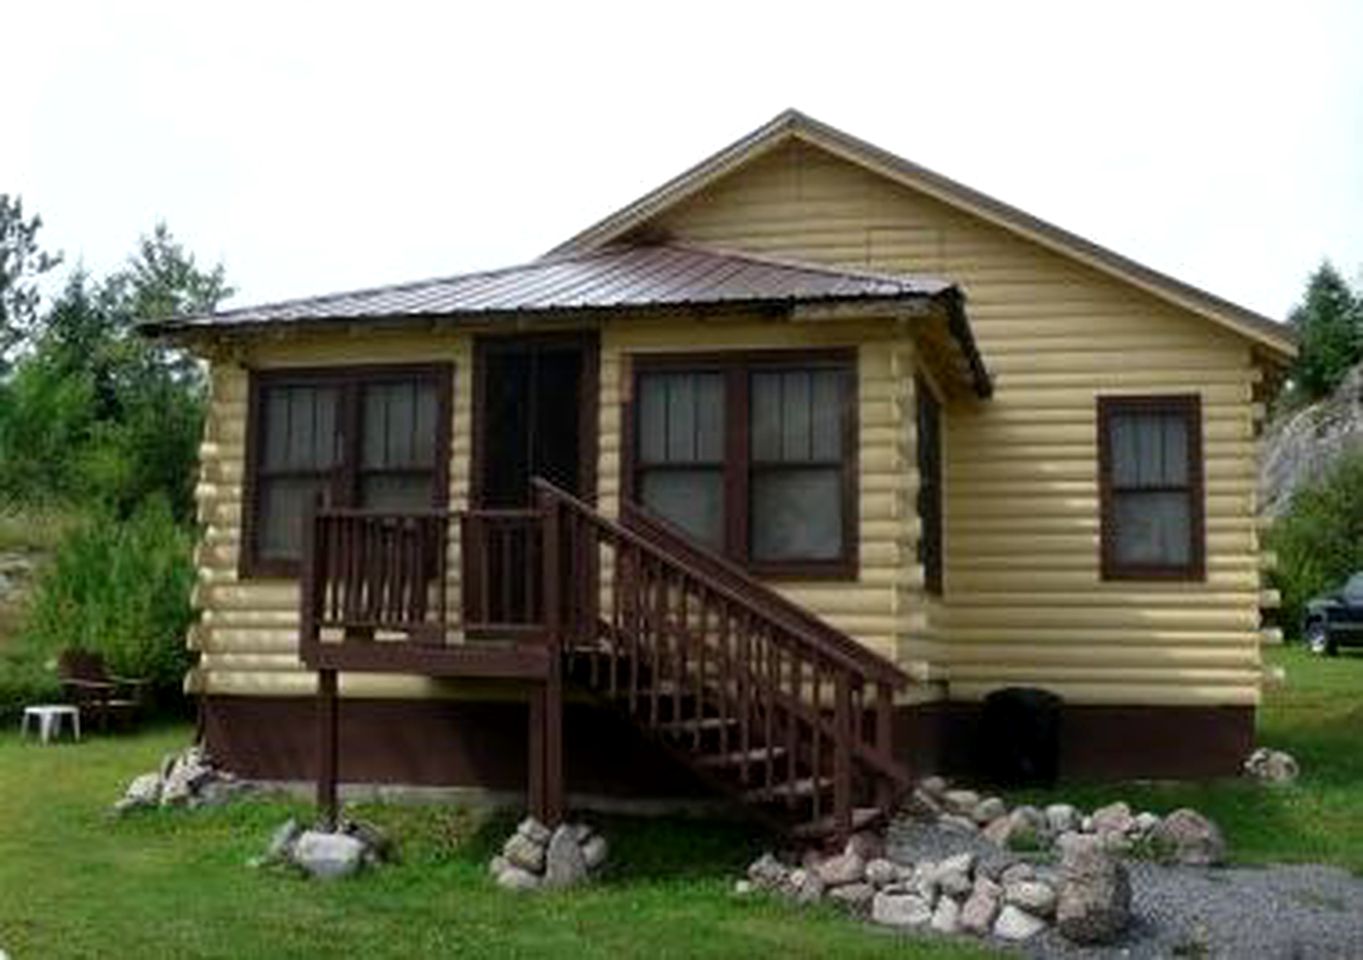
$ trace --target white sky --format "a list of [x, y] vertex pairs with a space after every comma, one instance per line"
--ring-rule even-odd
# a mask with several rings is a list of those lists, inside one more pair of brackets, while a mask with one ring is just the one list
[[856, 3], [571, 3], [326, 4], [1, 2], [0, 192], [18, 193], [45, 221], [44, 240], [99, 274], [117, 265], [159, 218], [204, 261], [223, 260], [240, 304], [452, 273], [528, 260], [791, 106], [1144, 262], [1271, 316], [1284, 316], [1316, 262], [1327, 255], [1353, 277], [1363, 262], [1363, 2], [1224, 3]]

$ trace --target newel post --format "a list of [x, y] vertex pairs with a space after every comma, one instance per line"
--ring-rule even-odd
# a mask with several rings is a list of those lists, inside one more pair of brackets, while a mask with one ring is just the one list
[[834, 725], [836, 733], [834, 748], [834, 815], [835, 835], [839, 843], [846, 842], [852, 831], [852, 784], [851, 751], [853, 733], [851, 688], [849, 675], [845, 669], [837, 671], [835, 683]]
[[300, 624], [300, 652], [304, 662], [317, 667], [317, 720], [316, 801], [326, 830], [335, 830], [338, 822], [339, 712], [337, 670], [320, 667], [321, 652], [317, 616], [321, 588], [319, 548], [325, 549], [325, 537], [320, 543], [317, 534], [318, 501], [310, 499], [304, 508], [299, 586]]
[[561, 506], [551, 492], [543, 487], [536, 487], [536, 502], [541, 524], [542, 619], [547, 657], [546, 677], [531, 693], [530, 724], [530, 798], [532, 810], [541, 821], [551, 827], [562, 820], [564, 803], [562, 727], [563, 721], [562, 673], [564, 633]]

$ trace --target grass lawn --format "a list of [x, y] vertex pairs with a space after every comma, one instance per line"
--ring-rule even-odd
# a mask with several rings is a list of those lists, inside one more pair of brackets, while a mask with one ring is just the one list
[[154, 767], [164, 753], [187, 743], [190, 729], [175, 725], [132, 737], [91, 740], [77, 746], [20, 743], [11, 730], [0, 736], [0, 947], [14, 957], [309, 957], [332, 954], [372, 957], [454, 956], [501, 957], [828, 957], [983, 957], [971, 944], [913, 941], [875, 931], [829, 912], [802, 911], [764, 899], [736, 900], [730, 893], [733, 880], [762, 847], [762, 839], [734, 826], [594, 817], [613, 844], [609, 874], [590, 889], [555, 895], [514, 895], [492, 887], [485, 861], [514, 824], [504, 819], [489, 822], [455, 807], [376, 807], [357, 811], [390, 829], [402, 847], [403, 863], [366, 876], [327, 885], [245, 866], [246, 859], [261, 852], [273, 828], [291, 814], [310, 816], [307, 805], [257, 801], [197, 811], [150, 811], [114, 821], [103, 812], [132, 774]]
[[1286, 685], [1267, 688], [1258, 717], [1258, 744], [1287, 751], [1299, 760], [1303, 776], [1292, 787], [1266, 788], [1241, 780], [1203, 784], [1113, 784], [1097, 786], [1066, 785], [1052, 791], [1009, 798], [1034, 802], [1073, 802], [1085, 808], [1124, 799], [1134, 808], [1166, 813], [1180, 806], [1191, 806], [1215, 820], [1225, 831], [1233, 860], [1244, 863], [1285, 862], [1317, 862], [1337, 864], [1363, 875], [1363, 652], [1350, 651], [1336, 658], [1312, 657], [1299, 646], [1270, 648], [1265, 659], [1286, 670]]
[[[375, 807], [357, 811], [389, 828], [402, 844], [403, 864], [353, 880], [326, 885], [244, 866], [288, 814], [309, 815], [307, 806], [257, 800], [215, 810], [150, 812], [112, 821], [104, 812], [131, 774], [154, 767], [164, 753], [186, 743], [190, 730], [175, 725], [128, 737], [43, 748], [0, 733], [0, 946], [14, 957], [107, 956], [313, 956], [341, 951], [367, 956], [635, 956], [948, 957], [984, 955], [969, 943], [909, 940], [873, 931], [828, 912], [799, 911], [765, 899], [737, 900], [728, 893], [733, 879], [764, 843], [737, 826], [624, 819], [596, 820], [614, 844], [610, 872], [593, 888], [565, 894], [520, 897], [495, 890], [484, 872], [487, 856], [511, 827], [506, 819], [489, 821], [455, 807]], [[1363, 655], [1324, 661], [1287, 648], [1269, 655], [1287, 670], [1288, 685], [1271, 689], [1261, 716], [1261, 742], [1294, 752], [1305, 770], [1299, 785], [1272, 790], [1238, 782], [1193, 786], [1132, 784], [1063, 788], [1054, 795], [1090, 806], [1118, 798], [1159, 811], [1192, 804], [1223, 825], [1237, 861], [1322, 861], [1363, 870]]]

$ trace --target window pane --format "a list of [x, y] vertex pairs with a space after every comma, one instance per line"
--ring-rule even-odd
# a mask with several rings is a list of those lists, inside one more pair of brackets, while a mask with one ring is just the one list
[[339, 461], [339, 439], [337, 435], [337, 390], [332, 387], [304, 386], [280, 386], [268, 388], [264, 396], [264, 454], [262, 466], [265, 470], [326, 470]]
[[1188, 494], [1173, 492], [1127, 492], [1116, 495], [1113, 505], [1115, 528], [1113, 542], [1115, 557], [1118, 564], [1140, 566], [1183, 566], [1191, 562], [1191, 519], [1190, 500]]
[[720, 373], [647, 373], [639, 378], [638, 425], [638, 450], [640, 463], [663, 463], [720, 462], [724, 454], [724, 383]]
[[842, 460], [843, 375], [841, 371], [821, 370], [813, 375], [811, 404], [812, 408], [811, 433], [812, 455], [814, 459], [826, 461]]
[[942, 594], [942, 529], [940, 427], [940, 405], [920, 378], [916, 385], [917, 411], [917, 462], [920, 480], [917, 502], [921, 527], [918, 554], [924, 568], [925, 584], [928, 590], [935, 594]]
[[686, 375], [674, 375], [669, 377], [667, 407], [667, 460], [671, 462], [689, 462], [695, 460], [696, 391], [694, 378]]
[[399, 468], [430, 467], [434, 461], [435, 417], [435, 390], [433, 385], [416, 381], [366, 385], [362, 391], [362, 466], [369, 468], [395, 467]]
[[1119, 488], [1178, 485], [1187, 483], [1188, 474], [1187, 451], [1187, 424], [1183, 415], [1178, 413], [1115, 414], [1110, 420], [1113, 482]]
[[430, 508], [434, 501], [431, 475], [393, 474], [371, 474], [360, 479], [360, 506], [370, 509], [396, 511], [421, 510]]
[[723, 474], [719, 469], [669, 470], [645, 471], [641, 478], [640, 500], [646, 507], [690, 534], [702, 543], [716, 550], [723, 548]]
[[754, 559], [765, 561], [838, 559], [842, 552], [842, 478], [840, 470], [825, 468], [765, 470], [754, 472], [751, 483], [751, 551]]
[[750, 381], [751, 433], [751, 459], [761, 462], [775, 462], [781, 459], [781, 377], [780, 373], [762, 372], [753, 374]]
[[255, 536], [260, 557], [271, 559], [300, 559], [302, 531], [302, 517], [307, 506], [323, 493], [327, 482], [321, 478], [262, 478], [259, 487], [260, 509]]
[[782, 374], [782, 427], [781, 460], [796, 462], [809, 459], [811, 450], [810, 433], [810, 374], [804, 371], [792, 371]]

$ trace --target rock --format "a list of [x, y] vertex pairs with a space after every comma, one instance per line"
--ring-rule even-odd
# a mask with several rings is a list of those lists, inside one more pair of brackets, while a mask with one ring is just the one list
[[790, 870], [769, 852], [764, 854], [750, 865], [747, 872], [749, 880], [758, 888], [767, 889], [776, 889], [784, 885]]
[[868, 883], [854, 883], [832, 888], [827, 893], [827, 898], [858, 912], [864, 912], [869, 906], [876, 893], [875, 887]]
[[933, 914], [932, 909], [926, 900], [916, 894], [881, 891], [873, 896], [871, 916], [874, 922], [886, 925], [900, 927], [912, 927], [924, 925], [930, 921]]
[[1053, 804], [1047, 806], [1043, 812], [1049, 828], [1052, 833], [1059, 834], [1078, 830], [1080, 817], [1077, 810], [1069, 804]]
[[536, 874], [543, 873], [545, 860], [545, 847], [518, 831], [509, 838], [503, 846], [502, 854], [512, 865]]
[[212, 769], [202, 764], [202, 753], [195, 748], [189, 748], [172, 766], [170, 771], [162, 782], [160, 802], [162, 806], [167, 806], [187, 803], [199, 786], [212, 776]]
[[960, 927], [961, 906], [953, 897], [943, 896], [938, 901], [931, 918], [930, 925], [933, 930], [948, 935], [957, 933]]
[[1092, 830], [1097, 833], [1116, 833], [1123, 834], [1132, 826], [1134, 821], [1129, 805], [1121, 801], [1099, 808], [1092, 813]]
[[853, 833], [849, 838], [844, 849], [845, 854], [854, 854], [864, 862], [884, 856], [885, 846], [883, 837], [872, 831], [864, 830]]
[[929, 776], [920, 781], [918, 786], [921, 790], [934, 799], [940, 800], [944, 795], [948, 788], [947, 780], [940, 776]]
[[962, 929], [980, 936], [986, 935], [991, 931], [1000, 907], [1000, 891], [997, 885], [983, 877], [977, 877], [973, 890], [963, 905], [960, 912], [960, 925]]
[[864, 876], [865, 864], [862, 858], [855, 852], [846, 852], [826, 858], [813, 871], [826, 886], [837, 886], [861, 881]]
[[1001, 939], [1012, 941], [1021, 941], [1029, 939], [1045, 929], [1046, 925], [1045, 921], [1028, 913], [1014, 905], [1008, 904], [1000, 911], [993, 927], [993, 934]]
[[362, 865], [365, 847], [359, 840], [346, 834], [310, 830], [302, 833], [297, 839], [293, 849], [293, 861], [313, 877], [324, 879], [337, 879], [356, 873]]
[[543, 846], [547, 845], [551, 838], [552, 832], [549, 828], [532, 816], [521, 821], [516, 832], [536, 845]]
[[494, 855], [489, 862], [488, 868], [491, 875], [495, 878], [512, 865], [505, 858], [500, 855]]
[[903, 805], [903, 812], [911, 817], [919, 819], [932, 819], [941, 815], [943, 809], [939, 801], [925, 791], [920, 788], [914, 790], [910, 797]]
[[998, 847], [1007, 847], [1016, 829], [1016, 823], [1011, 816], [1001, 816], [988, 824], [982, 831], [983, 836]]
[[1056, 905], [1057, 926], [1062, 935], [1074, 942], [1084, 944], [1107, 944], [1120, 935], [1129, 922], [1131, 913], [1131, 889], [1126, 866], [1105, 850], [1101, 841], [1091, 836], [1069, 842], [1062, 851], [1061, 882]]
[[804, 904], [816, 903], [822, 896], [826, 886], [815, 871], [802, 868], [798, 868], [788, 873], [784, 887], [785, 892], [799, 903]]
[[1299, 774], [1299, 766], [1292, 756], [1284, 752], [1261, 747], [1253, 752], [1244, 765], [1247, 774], [1265, 783], [1272, 784], [1282, 784], [1294, 782]]
[[1080, 822], [1079, 830], [1084, 833], [1092, 833], [1094, 830], [1094, 824], [1091, 816], [1086, 815], [1081, 817]]
[[755, 889], [751, 881], [744, 879], [740, 879], [735, 882], [733, 893], [737, 896], [749, 896]]
[[546, 851], [543, 886], [550, 889], [563, 889], [578, 885], [586, 879], [588, 869], [582, 850], [577, 841], [575, 832], [568, 825], [560, 825], [552, 834]]
[[582, 854], [588, 870], [596, 870], [604, 863], [608, 854], [608, 844], [605, 838], [599, 834], [593, 834], [582, 845]]
[[1004, 884], [1003, 902], [1018, 907], [1030, 914], [1047, 919], [1054, 915], [1057, 901], [1056, 891], [1045, 883], [1033, 879]]
[[970, 815], [978, 825], [986, 825], [1007, 814], [1007, 808], [1002, 799], [992, 796], [982, 800], [970, 811]]
[[1187, 865], [1217, 865], [1224, 862], [1226, 850], [1225, 841], [1217, 825], [1194, 810], [1182, 808], [1166, 816], [1151, 833], [1151, 839], [1175, 861]]
[[936, 864], [929, 874], [936, 887], [945, 894], [953, 896], [964, 896], [970, 892], [973, 885], [970, 874], [976, 856], [969, 851], [945, 859]]
[[1134, 818], [1133, 831], [1139, 835], [1148, 835], [1160, 824], [1160, 817], [1154, 813], [1148, 812], [1141, 812]]
[[124, 798], [133, 806], [149, 806], [154, 805], [159, 801], [162, 788], [162, 777], [156, 773], [147, 773], [135, 777], [129, 784], [125, 792]]
[[978, 832], [978, 827], [972, 818], [962, 815], [949, 813], [941, 816], [938, 821], [938, 825], [943, 829], [952, 832], [972, 835]]
[[290, 818], [278, 827], [272, 834], [263, 858], [267, 862], [283, 862], [291, 859], [297, 840], [302, 833], [302, 827], [296, 819]]
[[970, 817], [980, 802], [980, 796], [974, 791], [962, 789], [955, 789], [943, 792], [941, 799], [944, 806], [949, 813]]
[[124, 797], [116, 801], [112, 806], [111, 813], [115, 816], [121, 816], [132, 810], [145, 805]]
[[509, 863], [506, 868], [496, 877], [496, 883], [501, 888], [514, 891], [528, 891], [538, 889], [542, 882], [536, 874]]
[[370, 851], [378, 862], [390, 862], [396, 859], [396, 850], [392, 841], [385, 832], [378, 827], [366, 821], [353, 820], [346, 823], [344, 832], [358, 839]]
[[586, 824], [582, 823], [569, 825], [569, 828], [574, 839], [579, 845], [585, 845], [593, 833], [592, 828]]
[[864, 874], [866, 881], [877, 887], [882, 887], [898, 882], [900, 878], [900, 869], [895, 863], [883, 858], [877, 858], [870, 861], [866, 864]]
[[1000, 873], [998, 880], [1003, 886], [1033, 880], [1036, 874], [1034, 867], [1027, 863], [1019, 862], [1009, 866]]

